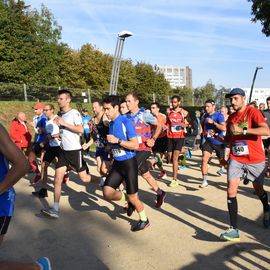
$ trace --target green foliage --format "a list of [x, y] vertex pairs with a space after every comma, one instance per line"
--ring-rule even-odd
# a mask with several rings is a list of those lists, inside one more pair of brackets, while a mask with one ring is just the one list
[[253, 18], [252, 16], [252, 21], [256, 23], [258, 21], [260, 21], [262, 26], [262, 31], [266, 36], [270, 36], [270, 1], [268, 0], [249, 0], [247, 1], [252, 2], [252, 7], [251, 7]]
[[193, 92], [191, 88], [185, 86], [183, 87], [176, 87], [178, 88], [174, 89], [174, 93], [180, 96], [181, 98], [182, 104], [185, 106], [191, 106], [193, 102], [192, 100], [193, 98]]

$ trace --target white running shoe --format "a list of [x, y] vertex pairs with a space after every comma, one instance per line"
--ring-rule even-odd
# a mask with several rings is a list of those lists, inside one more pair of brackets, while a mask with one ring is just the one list
[[206, 181], [202, 181], [202, 182], [199, 186], [200, 188], [204, 188], [208, 186], [208, 182]]

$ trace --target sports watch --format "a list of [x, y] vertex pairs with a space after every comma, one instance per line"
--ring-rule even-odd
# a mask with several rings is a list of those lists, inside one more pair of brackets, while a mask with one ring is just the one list
[[247, 135], [247, 127], [244, 127], [243, 130], [243, 135]]

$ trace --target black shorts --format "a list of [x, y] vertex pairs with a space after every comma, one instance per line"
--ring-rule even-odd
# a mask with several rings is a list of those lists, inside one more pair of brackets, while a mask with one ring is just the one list
[[86, 163], [83, 158], [83, 154], [82, 149], [78, 150], [75, 150], [67, 151], [60, 148], [59, 152], [58, 161], [56, 165], [56, 169], [62, 167], [67, 167], [68, 169], [69, 165], [73, 170], [77, 172], [81, 172], [87, 170], [88, 170]]
[[44, 161], [50, 164], [55, 158], [59, 156], [60, 146], [53, 147], [49, 146], [48, 147], [47, 145], [46, 150], [43, 160]]
[[10, 223], [11, 217], [12, 216], [1, 216], [0, 219], [0, 235], [2, 235], [6, 234]]
[[134, 158], [122, 161], [118, 161], [114, 160], [112, 167], [106, 179], [104, 186], [109, 186], [115, 189], [117, 189], [122, 182], [125, 181], [126, 185], [127, 194], [132, 195], [130, 194], [134, 194], [138, 192], [138, 166], [136, 158], [134, 156]]
[[225, 158], [225, 145], [223, 144], [214, 144], [208, 140], [206, 140], [202, 146], [202, 151], [205, 151], [210, 153], [211, 154], [212, 154], [214, 150], [215, 151], [218, 158], [220, 160]]
[[39, 156], [43, 150], [44, 152], [45, 150], [45, 149], [41, 147], [39, 142], [37, 142], [33, 144], [31, 150], [36, 154], [34, 155]]
[[268, 138], [263, 140], [263, 144], [265, 149], [268, 149], [270, 145], [270, 137]]
[[168, 138], [168, 146], [167, 148], [168, 152], [172, 152], [176, 150], [181, 152], [182, 148], [183, 147], [185, 142], [185, 138]]
[[152, 151], [155, 153], [165, 153], [167, 150], [167, 137], [165, 136], [161, 138], [157, 138], [157, 140], [155, 142], [154, 146], [152, 147]]
[[136, 158], [138, 166], [138, 171], [140, 175], [142, 175], [150, 170], [150, 164], [148, 160], [146, 160], [150, 157], [151, 153], [152, 152], [146, 151], [137, 151], [136, 154]]

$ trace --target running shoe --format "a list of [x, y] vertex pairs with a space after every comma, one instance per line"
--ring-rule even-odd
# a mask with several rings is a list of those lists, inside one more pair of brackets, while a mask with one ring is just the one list
[[31, 194], [37, 197], [42, 198], [48, 197], [47, 191], [48, 190], [43, 188], [38, 191], [31, 192], [33, 193]]
[[37, 258], [36, 262], [40, 267], [41, 265], [41, 270], [49, 270], [53, 269], [51, 267], [50, 261], [47, 257], [43, 257], [38, 259]]
[[133, 227], [132, 228], [131, 230], [134, 232], [143, 230], [151, 225], [150, 224], [150, 223], [148, 219], [145, 221], [139, 220], [137, 224]]
[[231, 226], [230, 228], [225, 231], [225, 232], [220, 235], [220, 239], [222, 240], [229, 241], [237, 242], [240, 241], [240, 235], [238, 230], [237, 229], [233, 229]]
[[34, 179], [32, 180], [32, 184], [36, 184], [40, 179], [41, 181], [41, 175], [40, 174], [36, 174]]
[[164, 179], [168, 178], [167, 177], [167, 175], [165, 171], [161, 171], [160, 176], [159, 174], [159, 178]]
[[172, 180], [170, 184], [169, 183], [169, 187], [174, 187], [178, 186], [178, 181], [176, 180]]
[[41, 212], [43, 214], [46, 216], [56, 219], [60, 218], [59, 217], [59, 211], [57, 211], [53, 208], [48, 208], [50, 209], [42, 209]]
[[264, 215], [263, 220], [263, 224], [265, 228], [269, 228], [270, 226], [270, 212], [268, 211], [269, 212], [265, 212]]
[[202, 182], [199, 186], [200, 188], [204, 188], [208, 186], [208, 182], [206, 181], [202, 181]]
[[187, 168], [185, 165], [181, 165], [177, 168], [180, 170], [183, 170]]
[[125, 209], [127, 209], [126, 212], [127, 210], [127, 215], [130, 216], [132, 215], [135, 210], [135, 209], [134, 205], [129, 202], [128, 203], [128, 207]]
[[224, 174], [226, 173], [221, 169], [216, 172], [219, 176], [225, 175]]
[[154, 205], [158, 208], [160, 208], [164, 202], [166, 195], [167, 195], [165, 191], [163, 191], [162, 189], [161, 194], [157, 194], [157, 195], [156, 205]]
[[64, 184], [68, 183], [66, 182], [69, 181], [69, 174], [70, 173], [66, 172], [63, 178], [63, 184]]

